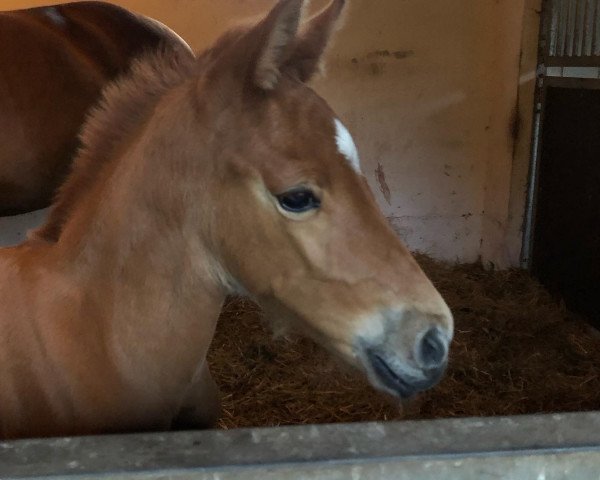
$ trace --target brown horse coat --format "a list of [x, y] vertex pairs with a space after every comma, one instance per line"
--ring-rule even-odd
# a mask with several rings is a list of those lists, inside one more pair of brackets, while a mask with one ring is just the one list
[[0, 13], [0, 216], [21, 213], [48, 206], [55, 190], [67, 174], [74, 154], [79, 144], [77, 136], [88, 110], [99, 98], [101, 90], [107, 83], [127, 70], [132, 59], [145, 51], [154, 50], [161, 44], [169, 48], [190, 49], [185, 42], [169, 29], [157, 21], [104, 2], [79, 2]]
[[48, 225], [29, 241], [0, 253], [0, 438], [163, 429], [180, 425], [197, 428], [212, 424], [218, 415], [218, 396], [205, 359], [226, 294], [249, 294], [261, 304], [270, 319], [308, 335], [366, 375], [374, 387], [401, 398], [434, 386], [445, 370], [454, 323], [448, 307], [381, 214], [360, 170], [359, 156], [351, 136], [333, 110], [306, 83], [316, 70], [345, 1], [337, 0], [299, 30], [304, 0], [281, 0], [257, 25], [231, 30], [196, 60], [185, 51], [165, 51], [135, 62], [130, 75], [105, 90], [104, 99], [87, 121], [82, 134], [83, 147], [53, 206]]

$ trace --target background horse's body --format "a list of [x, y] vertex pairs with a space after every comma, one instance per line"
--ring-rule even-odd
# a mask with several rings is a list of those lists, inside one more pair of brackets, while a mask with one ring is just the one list
[[351, 136], [326, 103], [304, 83], [314, 74], [344, 1], [336, 0], [298, 33], [303, 0], [281, 0], [260, 24], [231, 30], [197, 60], [185, 50], [166, 52], [135, 62], [131, 76], [108, 89], [101, 107], [93, 112], [82, 133], [83, 148], [51, 211], [49, 223], [24, 245], [0, 251], [0, 437], [14, 437], [208, 426], [218, 414], [218, 395], [205, 361], [223, 299], [230, 293], [248, 293], [261, 303], [270, 318], [295, 326], [365, 373], [375, 387], [402, 398], [436, 384], [445, 369], [453, 319], [445, 303], [381, 215], [361, 173], [358, 155]]
[[148, 50], [155, 50], [160, 43], [173, 48], [189, 48], [174, 32], [153, 19], [129, 12], [122, 8], [104, 2], [81, 2], [0, 13], [0, 146], [0, 215], [21, 213], [48, 206], [56, 188], [66, 175], [79, 142], [77, 136], [89, 108], [99, 99], [101, 90], [107, 83], [127, 70], [133, 58]]

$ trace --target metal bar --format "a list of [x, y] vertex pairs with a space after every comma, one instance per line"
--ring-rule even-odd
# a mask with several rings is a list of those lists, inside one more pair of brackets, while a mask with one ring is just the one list
[[569, 0], [559, 0], [558, 17], [559, 17], [558, 26], [557, 47], [557, 51], [556, 55], [560, 57], [565, 56], [566, 42], [567, 32], [568, 10]]
[[596, 0], [595, 3], [594, 27], [594, 38], [593, 55], [600, 55], [600, 0]]
[[542, 102], [536, 102], [534, 109], [534, 120], [532, 132], [532, 139], [528, 186], [526, 202], [523, 235], [523, 241], [521, 259], [521, 266], [526, 269], [531, 268], [531, 258], [533, 253], [535, 226], [535, 222], [537, 190], [539, 171], [539, 157], [541, 144], [542, 108]]
[[585, 24], [586, 4], [586, 0], [578, 0], [576, 3], [576, 18], [575, 31], [574, 46], [574, 50], [573, 54], [578, 57], [583, 54]]
[[559, 13], [560, 9], [559, 0], [553, 0], [549, 2], [550, 14], [550, 19], [548, 35], [549, 38], [548, 55], [553, 56], [557, 55], [558, 40], [559, 20]]
[[595, 4], [595, 0], [586, 0], [585, 5], [585, 13], [584, 36], [584, 40], [583, 49], [581, 55], [584, 56], [591, 56], [593, 51], [593, 34], [594, 20]]
[[225, 431], [185, 432], [14, 441], [0, 444], [0, 479], [11, 479], [68, 477], [74, 479], [101, 477], [105, 479], [158, 478], [183, 479], [192, 478], [209, 479], [271, 479], [305, 478], [344, 479], [349, 478], [446, 479], [537, 478], [575, 480], [597, 478], [600, 470], [600, 412], [563, 414], [353, 424], [315, 425], [260, 429], [245, 429]]
[[[544, 86], [546, 79], [545, 74], [549, 66], [547, 61], [558, 58], [547, 55], [544, 46], [547, 40], [544, 36], [548, 34], [548, 29], [544, 27], [549, 20], [549, 16], [559, 9], [565, 0], [542, 0], [542, 13], [540, 17], [540, 36], [538, 46], [538, 58], [536, 72], [536, 84], [534, 94], [533, 122], [531, 135], [530, 158], [523, 227], [522, 244], [520, 259], [521, 268], [530, 269], [534, 243], [537, 192], [538, 181], [539, 157], [543, 124], [543, 111], [545, 91]], [[560, 14], [558, 23], [560, 24]]]
[[570, 56], [574, 56], [575, 36], [575, 30], [577, 11], [577, 0], [569, 0], [568, 9], [567, 31], [566, 36], [566, 48], [565, 55]]

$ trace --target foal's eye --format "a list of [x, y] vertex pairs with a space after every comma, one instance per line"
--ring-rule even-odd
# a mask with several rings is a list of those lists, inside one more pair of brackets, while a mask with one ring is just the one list
[[293, 190], [277, 195], [276, 197], [281, 207], [285, 210], [294, 213], [300, 213], [319, 208], [321, 203], [320, 200], [310, 189], [304, 188]]

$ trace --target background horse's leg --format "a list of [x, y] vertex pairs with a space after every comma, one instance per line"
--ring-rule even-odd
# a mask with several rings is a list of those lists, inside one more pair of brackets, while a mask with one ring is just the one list
[[218, 388], [211, 375], [206, 360], [195, 376], [179, 411], [173, 420], [171, 426], [173, 430], [200, 429], [211, 428], [215, 426], [220, 416], [221, 406], [220, 393]]

